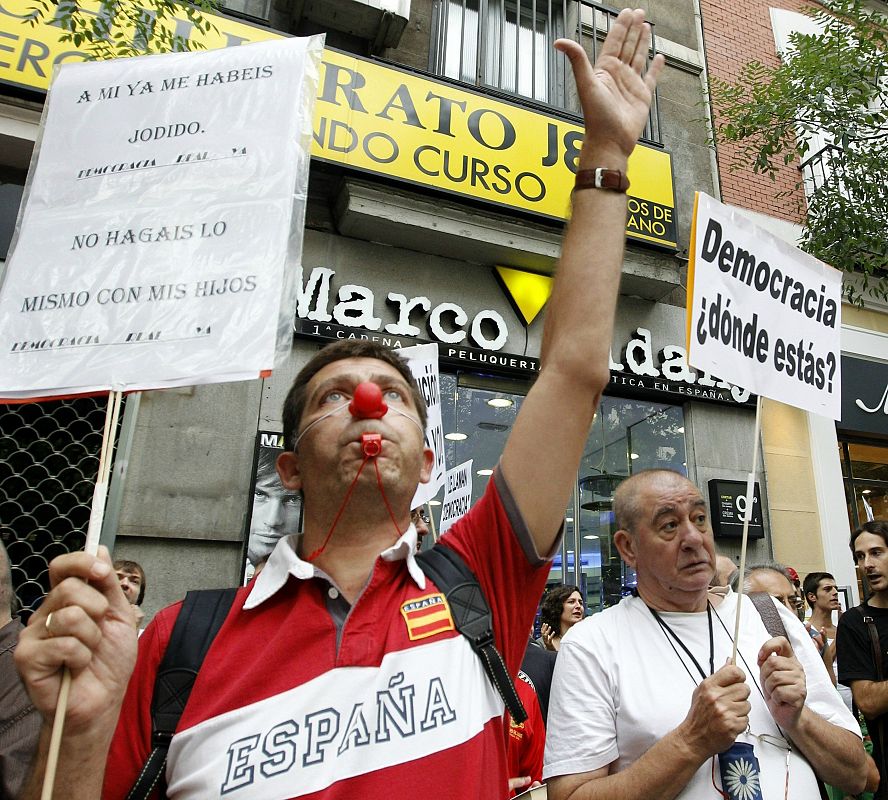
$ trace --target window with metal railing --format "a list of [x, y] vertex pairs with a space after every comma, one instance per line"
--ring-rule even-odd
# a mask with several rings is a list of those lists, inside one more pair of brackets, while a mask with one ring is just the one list
[[826, 144], [803, 161], [799, 167], [802, 174], [806, 197], [810, 198], [814, 192], [824, 186], [833, 174], [831, 161], [840, 150], [835, 145]]
[[[579, 117], [581, 110], [569, 66], [564, 58], [553, 49], [552, 44], [557, 38], [570, 38], [581, 43], [593, 62], [617, 12], [587, 0], [434, 0], [430, 68], [435, 74], [475, 86], [541, 103]], [[642, 139], [656, 143], [661, 142], [656, 93]], [[650, 58], [656, 53], [656, 40], [652, 37]]]

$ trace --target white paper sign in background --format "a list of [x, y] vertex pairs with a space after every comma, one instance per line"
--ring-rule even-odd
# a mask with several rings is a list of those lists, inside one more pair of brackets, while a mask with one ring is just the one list
[[313, 108], [323, 37], [257, 43], [209, 52], [168, 54], [61, 66], [48, 96], [36, 165], [32, 167], [18, 234], [0, 293], [0, 397], [23, 397], [106, 389], [137, 389], [255, 377], [274, 366], [276, 350], [288, 346], [295, 284], [292, 276], [300, 258]]
[[841, 415], [840, 335], [841, 273], [753, 224], [746, 216], [698, 192], [688, 285], [688, 363], [753, 392], [809, 411], [838, 419]]
[[443, 427], [441, 409], [440, 383], [437, 344], [425, 344], [401, 348], [398, 352], [407, 359], [409, 367], [427, 404], [428, 416], [425, 437], [426, 446], [432, 449], [434, 456], [434, 464], [431, 480], [426, 484], [419, 484], [411, 505], [411, 510], [426, 503], [436, 495], [443, 484], [446, 468]]
[[445, 493], [442, 505], [439, 528], [440, 536], [470, 509], [472, 500], [472, 461], [471, 459], [446, 472]]

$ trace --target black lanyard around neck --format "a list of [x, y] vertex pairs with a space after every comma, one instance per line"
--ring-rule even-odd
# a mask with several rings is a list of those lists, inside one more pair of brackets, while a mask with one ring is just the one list
[[[660, 627], [679, 660], [685, 668], [694, 683], [698, 683], [685, 662], [674, 645], [677, 643], [695, 666], [700, 674], [701, 679], [705, 680], [707, 676], [697, 659], [669, 625], [665, 622], [657, 611], [648, 605], [647, 607]], [[709, 675], [714, 674], [714, 633], [712, 617], [712, 608], [707, 599], [707, 615], [709, 639]]]

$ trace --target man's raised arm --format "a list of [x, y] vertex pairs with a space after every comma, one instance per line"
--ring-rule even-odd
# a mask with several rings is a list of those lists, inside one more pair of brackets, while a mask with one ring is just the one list
[[[574, 192], [572, 218], [565, 235], [554, 287], [547, 309], [541, 355], [542, 371], [522, 406], [501, 460], [502, 469], [541, 555], [549, 551], [559, 530], [591, 421], [609, 377], [608, 359], [623, 257], [627, 204], [626, 192], [591, 187]], [[600, 168], [626, 173], [628, 159], [646, 123], [656, 80], [663, 66], [663, 56], [657, 55], [644, 76], [651, 34], [642, 10], [622, 10], [603, 44], [594, 68], [579, 43], [561, 39], [554, 45], [570, 59], [587, 128], [577, 167], [582, 171]]]

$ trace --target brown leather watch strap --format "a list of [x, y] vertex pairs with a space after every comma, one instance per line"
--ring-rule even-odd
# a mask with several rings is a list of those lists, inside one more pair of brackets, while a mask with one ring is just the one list
[[579, 170], [576, 174], [576, 179], [573, 191], [588, 189], [603, 189], [625, 193], [630, 185], [627, 177], [622, 171], [602, 168]]

